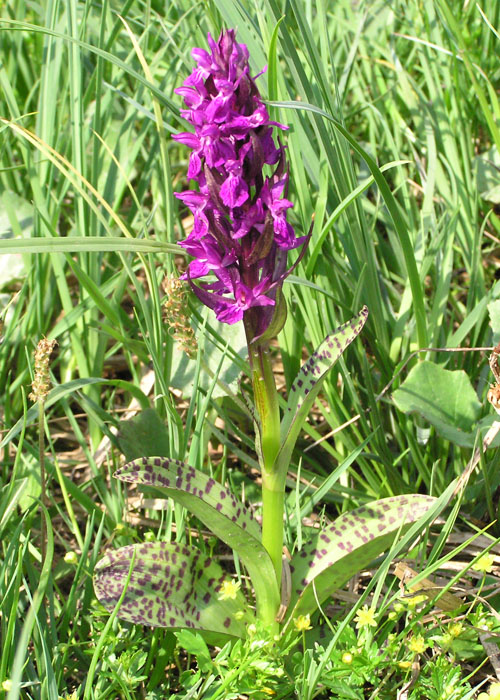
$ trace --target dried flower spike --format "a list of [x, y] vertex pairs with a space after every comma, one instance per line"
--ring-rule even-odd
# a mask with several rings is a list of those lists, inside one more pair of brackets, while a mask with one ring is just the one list
[[[280, 289], [291, 268], [287, 270], [287, 252], [301, 245], [307, 237], [297, 238], [292, 227], [287, 221], [287, 210], [294, 205], [287, 199], [288, 177], [284, 147], [273, 140], [272, 127], [287, 128], [270, 119], [255, 82], [250, 73], [247, 46], [236, 42], [234, 30], [223, 31], [217, 42], [208, 34], [210, 52], [197, 48], [191, 52], [198, 66], [176, 92], [183, 97], [187, 108], [180, 113], [194, 128], [194, 132], [180, 133], [172, 138], [192, 148], [187, 177], [196, 181], [199, 189], [176, 193], [177, 197], [190, 208], [194, 216], [194, 229], [180, 245], [194, 257], [185, 276], [202, 302], [214, 311], [220, 321], [232, 324], [244, 319], [248, 337], [255, 338], [261, 336], [275, 319], [273, 326], [282, 326], [287, 315]], [[217, 281], [193, 285], [192, 280], [214, 273]]]
[[47, 395], [50, 389], [49, 364], [50, 355], [57, 344], [57, 340], [49, 340], [43, 337], [39, 342], [35, 351], [35, 368], [34, 379], [32, 383], [32, 391], [28, 397], [33, 401], [45, 401]]
[[197, 341], [194, 331], [189, 322], [189, 312], [183, 283], [178, 278], [172, 277], [166, 277], [163, 283], [163, 287], [166, 294], [164, 302], [164, 316], [170, 332], [175, 341], [179, 344], [184, 352], [191, 358], [195, 357], [197, 353]]

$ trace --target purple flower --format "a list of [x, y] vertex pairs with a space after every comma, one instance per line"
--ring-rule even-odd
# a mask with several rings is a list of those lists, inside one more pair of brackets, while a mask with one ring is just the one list
[[[267, 330], [275, 317], [284, 322], [285, 314], [275, 307], [285, 303], [278, 291], [292, 268], [287, 269], [286, 259], [288, 251], [301, 245], [308, 237], [297, 238], [292, 227], [287, 221], [287, 211], [294, 205], [287, 199], [288, 177], [284, 147], [273, 139], [273, 127], [287, 128], [271, 120], [254, 80], [250, 75], [247, 46], [236, 43], [234, 30], [223, 31], [217, 42], [208, 34], [209, 51], [197, 48], [191, 52], [197, 66], [176, 93], [183, 97], [186, 108], [180, 113], [194, 128], [194, 132], [180, 133], [172, 138], [192, 149], [189, 161], [188, 178], [196, 181], [199, 189], [175, 194], [194, 214], [194, 227], [188, 238], [180, 243], [194, 258], [184, 276], [202, 302], [214, 310], [219, 321], [231, 324], [244, 319], [248, 339], [257, 339]], [[194, 284], [192, 280], [213, 273], [216, 281]], [[279, 331], [275, 323], [272, 327], [273, 335]]]

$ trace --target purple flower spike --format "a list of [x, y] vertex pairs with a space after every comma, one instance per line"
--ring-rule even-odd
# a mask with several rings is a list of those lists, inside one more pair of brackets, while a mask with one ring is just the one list
[[[183, 97], [186, 108], [180, 113], [194, 128], [194, 132], [180, 133], [172, 138], [192, 149], [189, 161], [188, 178], [197, 181], [199, 191], [191, 190], [175, 194], [194, 214], [194, 227], [187, 239], [180, 243], [194, 258], [185, 276], [200, 300], [215, 312], [220, 321], [231, 324], [244, 320], [249, 341], [258, 339], [268, 330], [275, 336], [286, 318], [283, 296], [278, 292], [291, 269], [286, 266], [287, 251], [302, 245], [308, 237], [297, 238], [286, 218], [288, 209], [294, 205], [287, 199], [288, 177], [284, 147], [273, 140], [273, 127], [288, 128], [271, 120], [254, 80], [250, 75], [247, 46], [236, 43], [234, 30], [223, 31], [217, 42], [208, 34], [209, 51], [194, 48], [191, 54], [198, 65], [176, 93]], [[217, 281], [194, 284], [193, 280], [210, 273], [214, 274]]]

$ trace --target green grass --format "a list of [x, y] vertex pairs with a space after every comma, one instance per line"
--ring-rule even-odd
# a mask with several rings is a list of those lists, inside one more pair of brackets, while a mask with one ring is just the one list
[[[135, 510], [123, 485], [111, 478], [124, 450], [114, 430], [133, 399], [141, 409], [152, 405], [165, 425], [168, 455], [218, 475], [258, 508], [251, 426], [245, 406], [206, 379], [205, 360], [215, 374], [224, 352], [238, 372], [249, 373], [237, 338], [189, 299], [204, 362], [193, 362], [190, 383], [176, 380], [179, 351], [162, 318], [162, 280], [183, 261], [174, 245], [186, 224], [172, 194], [184, 187], [188, 153], [169, 137], [182, 127], [180, 98], [172, 92], [192, 70], [191, 47], [205, 46], [207, 30], [217, 36], [222, 26], [238, 28], [238, 39], [248, 45], [254, 72], [270, 66], [258, 84], [275, 118], [291, 127], [284, 136], [290, 161], [292, 213], [295, 230], [306, 233], [315, 216], [310, 249], [285, 288], [289, 312], [275, 357], [288, 389], [304, 356], [366, 303], [371, 313], [366, 327], [330, 376], [294, 457], [288, 481], [286, 543], [291, 551], [303, 537], [302, 517], [332, 517], [369, 500], [414, 491], [440, 496], [467, 465], [474, 451], [447, 439], [420, 415], [399, 412], [391, 396], [421, 359], [466, 374], [482, 406], [477, 419], [492, 415], [485, 398], [491, 379], [485, 352], [410, 354], [422, 348], [488, 347], [498, 342], [500, 285], [496, 280], [500, 226], [497, 207], [482, 196], [484, 179], [497, 184], [500, 110], [497, 91], [500, 3], [490, 0], [480, 5], [443, 0], [331, 3], [223, 0], [216, 3], [48, 0], [42, 3], [8, 0], [0, 6], [0, 222], [16, 239], [0, 241], [0, 264], [16, 253], [25, 268], [13, 278], [0, 279], [3, 327], [0, 349], [0, 403], [3, 429], [0, 502], [0, 680], [22, 681], [4, 697], [58, 700], [75, 692], [77, 698], [264, 697], [269, 686], [281, 697], [376, 697], [394, 698], [412, 675], [405, 667], [412, 632], [433, 643], [420, 658], [420, 675], [408, 698], [465, 698], [494, 672], [475, 629], [499, 612], [498, 595], [490, 600], [494, 613], [471, 602], [458, 643], [444, 640], [448, 621], [437, 622], [436, 640], [422, 609], [394, 609], [399, 588], [386, 559], [374, 565], [375, 579], [360, 578], [355, 604], [375, 606], [377, 628], [355, 630], [351, 599], [324, 610], [333, 630], [304, 654], [291, 637], [268, 654], [249, 643], [208, 656], [195, 638], [128, 625], [112, 618], [95, 602], [92, 570], [105, 549], [151, 538], [195, 541], [210, 548], [196, 522], [180, 508]], [[499, 535], [499, 457], [494, 449], [487, 451], [458, 504], [452, 501], [441, 524], [412, 550], [412, 567], [446, 585], [458, 571], [445, 567], [450, 551], [486, 527], [480, 547], [453, 551], [453, 561], [463, 567]], [[36, 343], [45, 335], [60, 344], [51, 367], [55, 386], [46, 404], [47, 513], [40, 506], [37, 410], [28, 399]], [[41, 516], [47, 519], [47, 558], [41, 562]], [[311, 447], [315, 442], [356, 415], [358, 420]], [[348, 671], [341, 654], [359, 649]], [[144, 377], [149, 368], [155, 372], [151, 386]], [[77, 564], [63, 558], [74, 550]], [[485, 586], [499, 583], [488, 573]]]

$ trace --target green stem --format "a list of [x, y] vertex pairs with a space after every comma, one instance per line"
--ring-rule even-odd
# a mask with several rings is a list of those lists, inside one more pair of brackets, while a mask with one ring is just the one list
[[275, 475], [263, 473], [263, 484], [262, 488], [263, 508], [262, 541], [271, 558], [276, 574], [276, 579], [280, 587], [281, 581], [282, 560], [283, 548], [283, 524], [284, 502], [284, 489], [276, 480]]
[[[278, 589], [281, 585], [282, 556], [283, 544], [284, 484], [283, 479], [279, 479], [276, 470], [275, 462], [280, 446], [280, 417], [278, 397], [267, 343], [249, 343], [249, 351], [255, 402], [258, 418], [256, 429], [260, 440], [260, 452], [259, 457], [262, 474], [263, 515], [262, 542], [270, 556], [274, 567]], [[271, 616], [267, 610], [263, 622], [277, 628], [275, 617], [278, 610], [274, 610]]]
[[[41, 493], [41, 502], [43, 506], [46, 506], [46, 482], [45, 459], [45, 436], [44, 432], [45, 428], [44, 415], [44, 401], [40, 399], [38, 401], [38, 438], [39, 458]], [[46, 532], [44, 512], [42, 508], [41, 513], [41, 563], [44, 564], [46, 553]]]
[[278, 396], [274, 379], [268, 348], [258, 344], [249, 346], [255, 404], [260, 419], [261, 469], [272, 473], [276, 456], [279, 450], [280, 420]]

